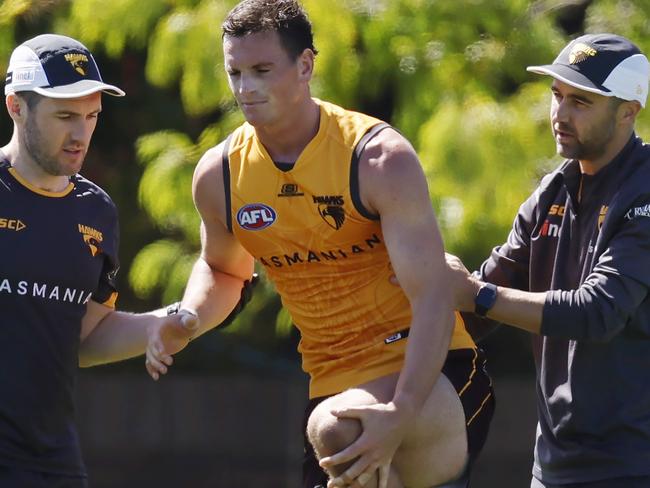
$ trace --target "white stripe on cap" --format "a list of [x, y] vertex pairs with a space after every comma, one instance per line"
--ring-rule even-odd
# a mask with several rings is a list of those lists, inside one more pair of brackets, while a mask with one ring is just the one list
[[642, 106], [645, 107], [648, 91], [648, 85], [650, 77], [650, 65], [647, 58], [642, 54], [635, 54], [625, 59], [614, 68], [602, 85], [608, 89], [617, 97], [626, 100], [634, 100], [639, 101]]

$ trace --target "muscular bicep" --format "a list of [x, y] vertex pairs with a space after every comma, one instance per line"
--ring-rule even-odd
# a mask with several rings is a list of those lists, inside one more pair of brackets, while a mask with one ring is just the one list
[[193, 182], [193, 196], [196, 207], [201, 217], [201, 258], [214, 270], [243, 279], [249, 279], [253, 271], [253, 258], [243, 247], [229, 230], [227, 224], [229, 217], [226, 202], [229, 197], [225, 191], [222, 156], [222, 146], [220, 145], [205, 154], [197, 166]]

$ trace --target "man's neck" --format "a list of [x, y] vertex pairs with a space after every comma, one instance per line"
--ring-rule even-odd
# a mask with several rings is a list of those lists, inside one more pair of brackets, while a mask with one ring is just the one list
[[320, 108], [314, 100], [310, 98], [281, 126], [264, 126], [255, 128], [257, 136], [273, 160], [285, 162], [295, 162], [308, 144], [318, 133], [320, 121]]
[[69, 177], [65, 176], [57, 176], [51, 175], [42, 170], [38, 164], [32, 159], [14, 134], [10, 142], [5, 146], [0, 149], [8, 161], [21, 178], [34, 187], [44, 191], [57, 193], [66, 189], [70, 181]]

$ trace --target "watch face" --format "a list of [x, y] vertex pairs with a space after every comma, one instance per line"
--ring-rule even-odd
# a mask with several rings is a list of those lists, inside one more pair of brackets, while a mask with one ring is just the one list
[[493, 306], [496, 300], [497, 294], [497, 287], [494, 285], [489, 283], [485, 283], [479, 290], [475, 298], [475, 313], [483, 317], [487, 314], [487, 313]]

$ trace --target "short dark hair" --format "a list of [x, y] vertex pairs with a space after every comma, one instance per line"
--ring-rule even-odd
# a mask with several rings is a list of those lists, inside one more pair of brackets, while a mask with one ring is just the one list
[[243, 0], [230, 11], [222, 25], [223, 36], [240, 37], [255, 33], [274, 31], [278, 33], [282, 46], [293, 60], [297, 59], [300, 54], [306, 49], [312, 50], [314, 54], [318, 54], [313, 42], [312, 26], [304, 9], [296, 0]]
[[24, 101], [29, 109], [29, 110], [33, 110], [41, 100], [43, 96], [33, 91], [20, 91], [15, 93], [16, 96]]

